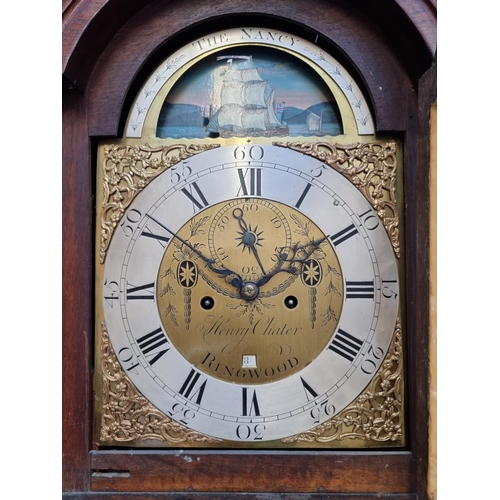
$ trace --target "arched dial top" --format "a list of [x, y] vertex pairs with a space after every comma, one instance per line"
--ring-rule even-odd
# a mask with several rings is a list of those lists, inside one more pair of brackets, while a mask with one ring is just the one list
[[190, 158], [172, 172], [168, 170], [150, 183], [132, 202], [119, 223], [111, 241], [103, 272], [102, 305], [112, 346], [126, 373], [142, 394], [167, 415], [198, 432], [233, 441], [257, 442], [278, 439], [305, 431], [334, 416], [360, 394], [379, 369], [391, 341], [398, 310], [398, 273], [392, 248], [382, 223], [366, 199], [344, 177], [314, 158], [286, 149], [263, 144], [213, 149]]

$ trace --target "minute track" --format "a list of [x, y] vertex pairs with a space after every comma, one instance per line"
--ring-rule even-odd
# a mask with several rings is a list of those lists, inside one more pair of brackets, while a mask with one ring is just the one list
[[[156, 301], [134, 299], [122, 302], [122, 308], [113, 308], [104, 300], [113, 347], [119, 351], [131, 344], [124, 332], [120, 333], [119, 323], [126, 324], [132, 338], [141, 339], [158, 328], [159, 321], [172, 348], [157, 358], [166, 344], [158, 345], [143, 358], [143, 363], [130, 378], [140, 391], [168, 415], [174, 403], [181, 404], [197, 415], [187, 424], [197, 431], [234, 441], [267, 441], [305, 431], [332, 416], [330, 406], [325, 410], [321, 405], [326, 402], [340, 412], [368, 383], [382, 360], [369, 354], [386, 352], [392, 333], [379, 327], [389, 322], [387, 304], [397, 303], [393, 296], [398, 293], [395, 267], [386, 256], [390, 247], [381, 224], [365, 228], [357, 214], [367, 215], [368, 204], [339, 174], [321, 168], [321, 178], [313, 178], [308, 172], [318, 172], [318, 161], [270, 146], [261, 146], [264, 157], [261, 161], [247, 163], [226, 161], [234, 148], [220, 148], [189, 159], [192, 174], [175, 186], [163, 185], [161, 176], [149, 185], [129, 208], [145, 215], [132, 228], [134, 237], [121, 234], [111, 242], [105, 276], [108, 283], [120, 281], [121, 298], [127, 289], [130, 296], [144, 295], [148, 284], [156, 282]], [[242, 188], [238, 168], [261, 168], [263, 203], [277, 206], [290, 226], [290, 242], [285, 249], [274, 251], [275, 246], [283, 248], [271, 223], [273, 215], [264, 220], [258, 211], [255, 221], [245, 216], [246, 230], [261, 233], [262, 243], [273, 242], [267, 255], [258, 248], [260, 265], [251, 252], [256, 240], [247, 238], [250, 252], [235, 254], [248, 260], [235, 260], [223, 267], [211, 256], [221, 245], [216, 243], [208, 253], [207, 232], [217, 208], [234, 201], [245, 204], [245, 197], [227, 197]], [[328, 348], [341, 323], [343, 331], [353, 333], [364, 344], [351, 361], [340, 356], [332, 363], [333, 352]], [[246, 343], [254, 338], [260, 341], [233, 357], [224, 361], [213, 349], [239, 328]], [[300, 334], [311, 339], [323, 328], [326, 333], [323, 345], [306, 358], [306, 364], [295, 365], [303, 353], [298, 343], [290, 355], [284, 346]], [[201, 271], [189, 294], [177, 283], [177, 265], [182, 259], [194, 262]], [[244, 301], [238, 293], [246, 278], [235, 265], [256, 266], [255, 284], [262, 290], [254, 301]], [[309, 295], [315, 287], [320, 287], [316, 292], [317, 319], [313, 330], [298, 332], [294, 311], [308, 319]], [[298, 277], [304, 263], [314, 256], [322, 266], [320, 283], [309, 279], [307, 288]], [[194, 180], [208, 202], [192, 216], [191, 200], [183, 192]], [[201, 398], [187, 381], [191, 369], [196, 369], [206, 382]], [[352, 224], [358, 231], [335, 248], [330, 239]], [[201, 295], [215, 299], [215, 307], [202, 315], [197, 309]], [[289, 295], [298, 297], [298, 308], [282, 313], [285, 289]], [[349, 283], [349, 293], [372, 295], [372, 278], [374, 299], [353, 298], [345, 302], [344, 275]], [[257, 356], [256, 368], [242, 368], [241, 354]], [[184, 326], [185, 303], [189, 300], [191, 314], [189, 337]], [[307, 381], [317, 397], [308, 401], [300, 377]], [[326, 315], [336, 289], [340, 293], [340, 307], [332, 304], [332, 315]], [[242, 387], [247, 387], [247, 417], [242, 415]], [[264, 364], [265, 350], [273, 344], [282, 344]], [[311, 186], [300, 204], [300, 212], [293, 208], [304, 192], [304, 182]], [[151, 384], [162, 389], [163, 399], [156, 396]], [[256, 393], [259, 416], [250, 403]], [[230, 242], [236, 249], [238, 235], [232, 232]], [[274, 253], [278, 259], [266, 263], [264, 256]], [[168, 309], [174, 314], [177, 325], [165, 316]], [[259, 378], [249, 378], [250, 370], [260, 370]], [[251, 321], [248, 306], [254, 304], [261, 310], [253, 309]], [[359, 321], [359, 307], [363, 308], [365, 321]], [[139, 238], [148, 221], [147, 236]], [[201, 357], [196, 360], [194, 348], [201, 350]], [[248, 176], [246, 188], [251, 193], [251, 180]], [[381, 292], [384, 278], [389, 291]], [[184, 349], [176, 339], [188, 341]], [[374, 304], [382, 304], [375, 316]], [[174, 287], [175, 295], [168, 293], [169, 287]], [[233, 218], [240, 232], [246, 233]], [[199, 340], [189, 345], [197, 334]], [[220, 318], [231, 318], [229, 324]]]

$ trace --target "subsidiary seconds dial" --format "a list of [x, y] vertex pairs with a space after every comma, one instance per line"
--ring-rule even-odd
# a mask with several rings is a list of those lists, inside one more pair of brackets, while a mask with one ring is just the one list
[[220, 266], [227, 267], [235, 270], [245, 279], [254, 281], [276, 268], [279, 261], [277, 246], [289, 247], [291, 242], [291, 232], [289, 224], [286, 218], [276, 205], [268, 200], [259, 198], [240, 198], [223, 205], [221, 209], [216, 213], [210, 225], [208, 241], [211, 255]]

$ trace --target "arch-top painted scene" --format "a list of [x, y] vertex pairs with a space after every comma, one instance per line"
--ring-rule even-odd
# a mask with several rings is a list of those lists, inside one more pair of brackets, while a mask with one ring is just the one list
[[160, 138], [188, 139], [214, 137], [240, 137], [321, 136], [325, 135], [334, 136], [343, 134], [343, 126], [338, 104], [327, 84], [308, 64], [286, 52], [269, 47], [249, 46], [228, 48], [209, 55], [198, 62], [182, 75], [168, 93], [162, 105], [155, 134]]

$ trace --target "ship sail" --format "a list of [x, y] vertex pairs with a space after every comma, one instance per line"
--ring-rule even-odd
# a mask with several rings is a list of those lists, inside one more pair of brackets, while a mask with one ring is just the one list
[[236, 104], [224, 104], [219, 110], [216, 114], [216, 118], [218, 127], [225, 128], [233, 126], [240, 129], [243, 128], [242, 121], [242, 115], [240, 106]]
[[265, 93], [267, 82], [263, 81], [259, 82], [252, 81], [245, 84], [243, 93], [242, 98], [242, 107], [267, 107], [265, 97]]
[[255, 110], [247, 110], [242, 116], [242, 120], [243, 128], [247, 130], [266, 130], [267, 113], [267, 109], [257, 109]]
[[271, 93], [268, 98], [266, 105], [267, 105], [269, 124], [272, 126], [281, 126], [280, 122], [277, 117], [274, 110], [274, 89], [272, 89]]
[[[280, 122], [274, 111], [274, 96], [275, 90], [270, 88], [267, 81], [261, 78], [257, 68], [253, 67], [252, 56], [220, 56], [217, 60], [227, 59], [225, 71], [223, 77], [220, 97], [222, 106], [213, 115], [207, 127], [208, 132], [216, 132], [224, 136], [237, 135], [243, 135], [251, 133], [259, 135], [284, 135], [288, 133], [288, 127]], [[238, 65], [234, 62], [241, 58], [246, 61]]]
[[309, 114], [306, 120], [309, 132], [321, 132], [322, 126], [322, 115], [321, 117], [311, 112], [309, 112]]

